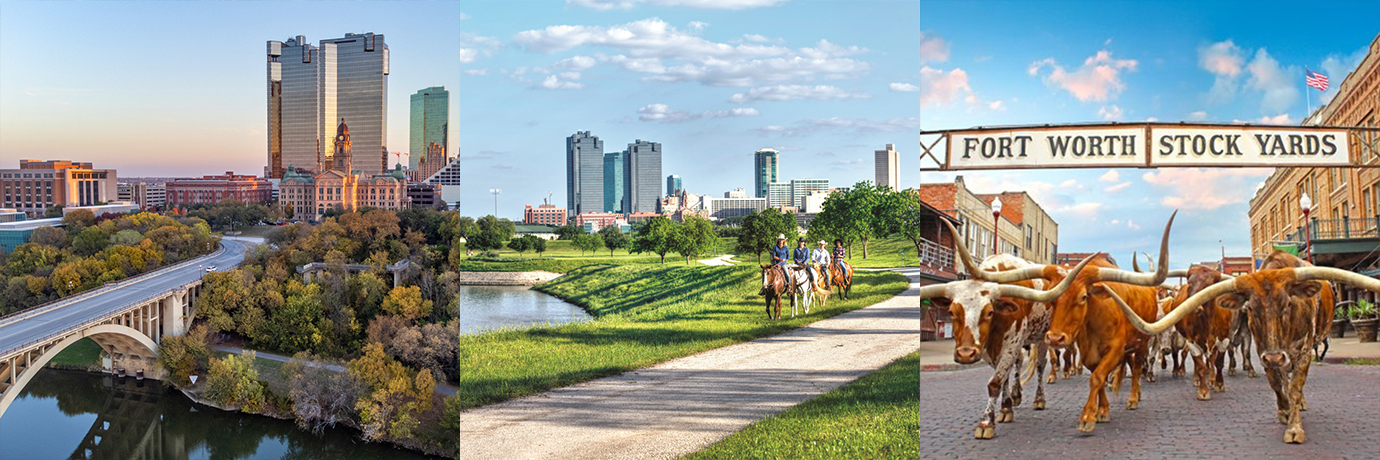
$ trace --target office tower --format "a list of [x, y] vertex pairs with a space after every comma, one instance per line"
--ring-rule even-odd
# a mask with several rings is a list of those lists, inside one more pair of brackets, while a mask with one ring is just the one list
[[305, 36], [300, 35], [285, 42], [267, 41], [268, 69], [268, 162], [267, 173], [270, 178], [281, 178], [288, 166], [312, 170], [318, 169], [320, 145], [319, 118], [319, 63], [317, 47], [306, 42]]
[[890, 186], [894, 190], [900, 190], [899, 173], [899, 154], [895, 149], [893, 144], [886, 144], [886, 150], [875, 150], [875, 157], [876, 186]]
[[418, 170], [419, 164], [432, 166], [429, 174], [423, 174], [428, 177], [446, 163], [448, 151], [448, 108], [449, 92], [443, 87], [429, 87], [412, 94], [410, 101], [410, 150], [409, 169]]
[[592, 136], [589, 131], [577, 131], [577, 133], [567, 138], [567, 185], [568, 215], [574, 216], [582, 213], [604, 210], [603, 181], [604, 176], [603, 163], [603, 142], [596, 136]]
[[611, 213], [622, 213], [624, 197], [624, 173], [625, 167], [624, 158], [626, 151], [621, 152], [610, 152], [603, 155], [603, 190], [604, 204], [603, 211]]
[[634, 143], [630, 143], [625, 153], [624, 172], [624, 200], [623, 213], [628, 214], [639, 212], [659, 212], [661, 180], [661, 159], [662, 153], [661, 144], [637, 139]]
[[681, 177], [677, 175], [671, 175], [666, 178], [666, 195], [671, 196], [678, 195], [683, 190]]
[[336, 127], [343, 122], [348, 123], [353, 130], [355, 166], [367, 176], [386, 173], [387, 153], [386, 143], [387, 79], [389, 71], [388, 48], [381, 33], [349, 34], [342, 38], [321, 40], [318, 46], [312, 46], [300, 35], [285, 42], [269, 41], [267, 45], [268, 63], [268, 173], [271, 178], [281, 178], [288, 166], [316, 172], [334, 162], [334, 144], [331, 140]]
[[788, 182], [774, 182], [766, 185], [768, 185], [768, 190], [765, 198], [768, 198], [768, 206], [772, 207], [791, 206], [795, 206], [792, 202], [791, 184]]
[[788, 206], [804, 207], [803, 198], [814, 192], [821, 192], [828, 193], [830, 189], [828, 179], [810, 179], [793, 179], [790, 183], [790, 202]]
[[779, 164], [779, 155], [777, 151], [769, 148], [758, 150], [755, 154], [754, 171], [754, 189], [755, 197], [762, 198], [769, 198], [770, 184], [777, 182], [778, 178]]

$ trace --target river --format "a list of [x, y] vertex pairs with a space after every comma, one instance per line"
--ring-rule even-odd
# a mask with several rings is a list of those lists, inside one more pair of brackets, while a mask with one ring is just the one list
[[550, 295], [522, 286], [461, 286], [460, 321], [462, 334], [472, 334], [503, 327], [523, 327], [545, 323], [560, 324], [593, 319], [590, 315], [581, 308]]
[[138, 381], [131, 377], [121, 378], [89, 372], [41, 369], [0, 419], [0, 459], [59, 459], [63, 458], [108, 459], [148, 458], [185, 459], [436, 459], [418, 453], [360, 440], [356, 431], [343, 428], [329, 429], [319, 436], [298, 428], [293, 421], [219, 410], [195, 404], [179, 392], [168, 389], [156, 380]]

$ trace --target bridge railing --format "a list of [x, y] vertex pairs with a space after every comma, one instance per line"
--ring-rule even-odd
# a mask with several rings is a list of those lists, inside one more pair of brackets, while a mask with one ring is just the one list
[[185, 267], [210, 257], [217, 257], [226, 250], [222, 244], [218, 250], [212, 253], [170, 265], [159, 267], [151, 271], [139, 274], [132, 278], [111, 282], [99, 287], [66, 297], [47, 302], [25, 310], [0, 317], [0, 327], [14, 322], [32, 317], [75, 302], [149, 279], [150, 275], [154, 275]]
[[117, 308], [101, 312], [78, 324], [65, 328], [58, 332], [49, 334], [45, 336], [5, 350], [0, 352], [0, 360], [8, 359], [15, 354], [38, 344], [42, 344], [67, 335], [74, 331], [83, 329], [107, 320], [114, 315], [119, 314], [125, 310], [171, 294], [177, 291], [185, 289], [185, 284], [177, 287], [160, 292]]

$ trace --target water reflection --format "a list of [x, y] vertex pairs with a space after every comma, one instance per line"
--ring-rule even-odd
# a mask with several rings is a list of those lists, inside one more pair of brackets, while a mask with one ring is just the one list
[[366, 443], [358, 439], [357, 433], [344, 429], [327, 430], [321, 437], [298, 429], [292, 421], [221, 411], [194, 404], [179, 392], [167, 389], [158, 381], [115, 377], [83, 372], [45, 369], [38, 372], [0, 420], [0, 459], [365, 459], [421, 459], [434, 458], [376, 443]]
[[552, 296], [520, 286], [461, 286], [460, 322], [462, 333], [470, 334], [506, 326], [519, 327], [549, 322], [558, 324], [592, 319], [589, 315], [581, 308]]

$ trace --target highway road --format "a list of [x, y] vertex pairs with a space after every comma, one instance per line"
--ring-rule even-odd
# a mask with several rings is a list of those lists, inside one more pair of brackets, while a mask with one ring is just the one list
[[10, 355], [16, 347], [61, 334], [67, 329], [104, 316], [156, 295], [181, 286], [197, 279], [202, 275], [202, 267], [216, 266], [218, 271], [232, 269], [242, 261], [248, 245], [254, 244], [241, 240], [222, 238], [221, 249], [214, 253], [153, 272], [124, 280], [64, 299], [55, 304], [20, 313], [0, 320], [0, 358]]

